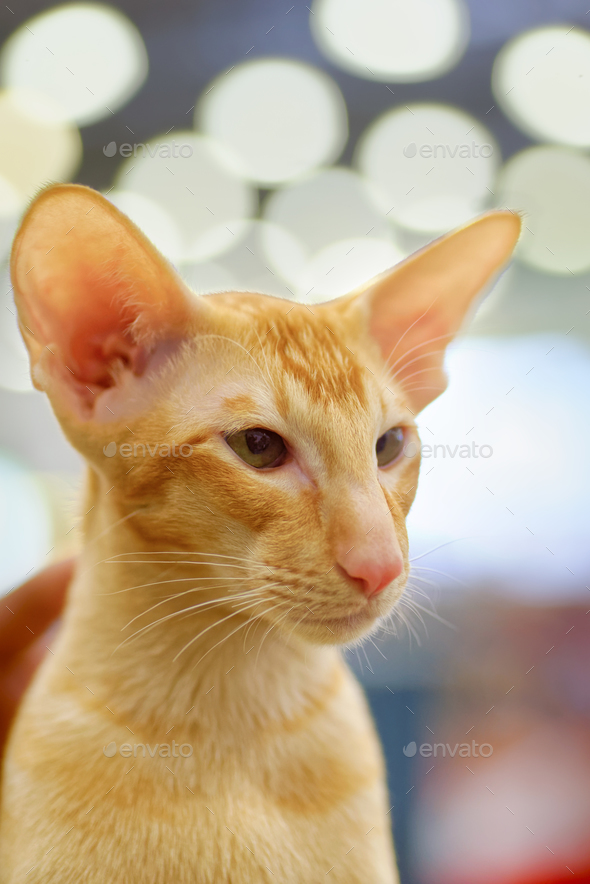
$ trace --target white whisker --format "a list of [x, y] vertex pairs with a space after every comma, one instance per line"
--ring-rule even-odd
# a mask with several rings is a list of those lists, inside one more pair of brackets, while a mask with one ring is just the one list
[[252, 570], [254, 568], [230, 563], [202, 562], [203, 561], [168, 560], [147, 561], [143, 560], [121, 561], [114, 561], [107, 559], [102, 563], [111, 564], [126, 564], [130, 565], [141, 564], [148, 564], [157, 565], [162, 564], [187, 565], [216, 567], [220, 568], [222, 567], [233, 568], [243, 570]]
[[395, 372], [396, 367], [400, 362], [404, 363], [405, 358], [410, 354], [432, 343], [446, 339], [450, 339], [454, 336], [452, 332], [445, 334], [436, 336], [425, 341], [422, 341], [408, 350], [393, 363], [390, 367], [390, 371]]
[[[229, 601], [247, 597], [249, 598], [255, 594], [263, 594], [264, 590], [260, 588], [256, 590], [251, 590], [246, 593], [242, 593], [223, 597], [219, 599], [207, 601], [194, 606], [190, 606], [171, 613], [153, 622], [142, 627], [130, 636], [129, 636], [117, 647], [113, 653], [135, 638], [142, 634], [150, 631], [162, 623], [166, 622], [175, 617], [179, 617], [207, 607], [211, 609], [225, 605]], [[127, 628], [128, 624], [120, 630], [122, 631]]]
[[[239, 342], [227, 336], [214, 333], [207, 333], [200, 336], [203, 338], [215, 338], [228, 341], [241, 349], [252, 361], [262, 376], [265, 375], [261, 367], [249, 351]], [[275, 389], [269, 374], [267, 378], [269, 381], [272, 389]], [[258, 335], [257, 335], [259, 343], [262, 349], [262, 343]], [[268, 370], [268, 363], [267, 368]]]
[[420, 611], [428, 615], [442, 624], [454, 630], [454, 631], [458, 631], [458, 628], [456, 626], [440, 616], [434, 611], [421, 605], [417, 602], [415, 600], [411, 600], [414, 607]]
[[[195, 669], [200, 664], [205, 657], [220, 645], [249, 623], [252, 618], [250, 617], [245, 623], [241, 624], [209, 649], [199, 660], [195, 665]], [[174, 660], [196, 640], [208, 630], [205, 630], [189, 642], [176, 656]], [[257, 615], [258, 618], [262, 618], [264, 614], [268, 613], [283, 604], [280, 601], [277, 605], [273, 605], [268, 609]], [[262, 601], [257, 601], [250, 607], [263, 603]], [[245, 608], [242, 609], [235, 613], [243, 613]], [[230, 617], [224, 618], [226, 621]], [[225, 621], [219, 621], [220, 623]]]
[[[172, 578], [133, 586], [110, 593], [98, 593], [97, 596], [111, 596], [137, 589], [141, 589], [155, 586], [183, 582], [210, 581], [218, 581], [231, 579], [230, 575], [225, 575], [221, 577], [196, 577]], [[236, 575], [233, 579], [235, 581], [242, 581], [255, 578], [248, 578], [241, 575]], [[207, 587], [203, 587], [205, 590]]]
[[456, 538], [443, 543], [436, 546], [417, 556], [411, 557], [409, 560], [410, 563], [417, 561], [426, 556], [434, 552], [451, 544], [464, 540], [469, 539], [469, 536], [464, 536], [466, 537]]
[[173, 658], [174, 663], [182, 653], [186, 650], [195, 642], [212, 629], [220, 625], [243, 611], [262, 603], [262, 599], [258, 599], [253, 602], [251, 601], [244, 607], [237, 610], [223, 618], [211, 624], [192, 638], [189, 641]]
[[435, 390], [440, 391], [440, 385], [421, 385], [419, 386], [403, 387], [403, 392], [407, 394], [427, 390]]
[[251, 559], [251, 557], [233, 556], [225, 554], [211, 553], [206, 551], [198, 550], [193, 551], [181, 550], [151, 551], [140, 550], [135, 552], [127, 552], [114, 555], [102, 561], [112, 561], [119, 559], [123, 556], [142, 555], [192, 555], [207, 556], [217, 558], [229, 559], [262, 565], [265, 563]]
[[[205, 591], [212, 587], [202, 587], [187, 590], [180, 593], [173, 594], [165, 597], [131, 619], [120, 631], [123, 631], [134, 622], [162, 605], [182, 597], [196, 591]], [[243, 597], [249, 591], [243, 591], [236, 593], [230, 593], [217, 599], [207, 600], [201, 603], [182, 610], [182, 612], [191, 612], [214, 602], [219, 602], [228, 601], [232, 599]], [[172, 617], [181, 612], [174, 612], [167, 617]], [[225, 588], [221, 586], [215, 589]]]
[[403, 333], [398, 339], [396, 343], [390, 352], [387, 358], [386, 363], [388, 365], [394, 354], [397, 348], [406, 336], [412, 329], [415, 325], [423, 319], [430, 310], [436, 301], [438, 297], [438, 295], [421, 315], [414, 320], [411, 325], [407, 327]]
[[444, 576], [457, 582], [458, 584], [467, 589], [469, 588], [467, 584], [463, 581], [453, 575], [446, 572], [440, 570], [422, 566], [417, 567], [413, 565], [413, 570], [418, 571], [425, 571], [430, 572]]
[[387, 658], [383, 653], [376, 643], [371, 635], [369, 634], [367, 638], [383, 658], [383, 659], [387, 660]]
[[444, 349], [438, 348], [440, 349], [431, 350], [420, 354], [409, 360], [393, 373], [391, 375], [387, 382], [394, 382], [401, 387], [403, 386], [403, 379], [399, 378], [400, 373], [412, 365], [423, 360], [424, 359], [434, 355], [446, 353]]

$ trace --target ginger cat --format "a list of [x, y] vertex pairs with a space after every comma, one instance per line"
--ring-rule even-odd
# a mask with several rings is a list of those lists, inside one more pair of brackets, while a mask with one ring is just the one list
[[441, 239], [352, 295], [311, 307], [247, 292], [195, 297], [135, 226], [98, 193], [79, 185], [50, 186], [32, 203], [15, 240], [11, 275], [35, 385], [46, 392], [67, 437], [89, 463], [83, 551], [58, 639], [34, 680], [12, 730], [4, 764], [0, 840], [0, 884], [140, 884], [315, 884], [392, 884], [397, 881], [382, 755], [365, 700], [337, 648], [374, 630], [402, 594], [409, 569], [405, 519], [417, 487], [419, 460], [402, 455], [405, 443], [417, 439], [414, 415], [445, 388], [443, 352], [479, 291], [508, 260], [519, 234], [520, 220], [510, 212], [493, 212]]

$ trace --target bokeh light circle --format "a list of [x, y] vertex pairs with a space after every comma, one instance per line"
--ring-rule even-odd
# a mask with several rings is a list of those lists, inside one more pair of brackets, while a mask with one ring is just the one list
[[344, 240], [331, 244], [314, 255], [301, 272], [297, 287], [298, 300], [315, 303], [344, 295], [363, 285], [401, 261], [406, 256], [390, 241], [364, 237]]
[[540, 146], [527, 149], [512, 157], [501, 171], [498, 180], [497, 192], [502, 205], [525, 213], [522, 235], [515, 256], [530, 266], [542, 271], [569, 276], [573, 273], [583, 273], [590, 270], [590, 158], [571, 149], [560, 147]]
[[164, 135], [148, 143], [135, 145], [135, 156], [129, 156], [121, 166], [116, 179], [117, 189], [140, 194], [161, 206], [178, 226], [181, 238], [180, 258], [187, 262], [205, 260], [223, 252], [234, 245], [244, 233], [244, 222], [254, 214], [257, 208], [257, 198], [253, 189], [228, 168], [223, 147], [209, 139], [190, 131], [175, 131], [170, 136]]
[[298, 61], [272, 58], [248, 62], [217, 78], [200, 101], [195, 114], [195, 125], [225, 146], [232, 166], [239, 175], [259, 184], [271, 185], [295, 179], [323, 164], [331, 163], [340, 155], [348, 135], [346, 106], [337, 85], [324, 72]]
[[8, 254], [20, 215], [24, 207], [25, 201], [22, 194], [4, 177], [0, 173], [0, 263], [4, 260]]
[[[82, 142], [77, 128], [71, 123], [43, 117], [43, 109], [53, 106], [52, 101], [41, 94], [26, 90], [23, 102], [23, 90], [9, 90], [0, 91], [0, 174], [26, 199], [33, 197], [40, 187], [47, 183], [68, 180], [78, 168], [82, 157]], [[34, 109], [39, 107], [41, 114], [35, 115]]]
[[464, 223], [485, 208], [492, 197], [493, 182], [500, 158], [499, 149], [490, 132], [473, 117], [454, 107], [434, 104], [416, 104], [386, 112], [371, 124], [360, 139], [356, 155], [356, 163], [361, 172], [372, 184], [388, 217], [407, 230], [426, 233], [442, 232]]
[[[311, 288], [322, 297], [334, 296], [348, 290], [383, 269], [379, 256], [386, 253], [386, 267], [398, 260], [398, 253], [393, 244], [393, 231], [370, 186], [358, 173], [345, 167], [322, 170], [298, 182], [275, 191], [267, 200], [264, 209], [265, 224], [261, 226], [261, 241], [270, 267], [288, 281], [297, 296], [304, 295]], [[347, 284], [341, 273], [353, 273], [354, 280]], [[358, 245], [365, 240], [377, 241], [379, 245]], [[353, 245], [355, 251], [351, 258], [345, 254]], [[333, 279], [322, 279], [327, 272]], [[349, 244], [343, 253], [342, 242]], [[334, 266], [334, 261], [342, 267], [342, 271]], [[326, 262], [333, 262], [323, 270]], [[336, 243], [336, 252], [330, 251]]]
[[144, 195], [132, 191], [114, 190], [107, 194], [107, 198], [122, 212], [134, 222], [160, 252], [172, 262], [178, 262], [182, 257], [182, 238], [178, 225], [168, 211], [159, 204]]
[[590, 146], [590, 32], [566, 25], [539, 28], [519, 35], [505, 45], [494, 62], [492, 81], [494, 94], [501, 108], [517, 127], [534, 139], [575, 146]]
[[10, 36], [0, 51], [0, 80], [4, 86], [36, 90], [54, 101], [54, 106], [45, 110], [45, 119], [49, 115], [87, 125], [110, 116], [126, 103], [143, 83], [148, 69], [147, 54], [139, 32], [126, 16], [113, 7], [97, 3], [74, 3], [55, 7], [29, 20]]
[[311, 9], [310, 22], [311, 31], [321, 51], [336, 65], [360, 77], [386, 82], [417, 82], [441, 76], [456, 64], [466, 49], [469, 37], [469, 21], [465, 5], [458, 0], [363, 0], [315, 0]]
[[180, 274], [191, 290], [198, 294], [205, 294], [229, 291], [239, 291], [241, 287], [233, 273], [221, 264], [212, 261], [206, 262], [183, 264], [179, 269]]
[[[314, 303], [336, 297], [349, 292], [400, 261], [404, 256], [392, 240], [364, 236], [341, 239], [313, 252], [308, 249], [286, 229], [266, 220], [257, 220], [250, 223], [245, 239], [220, 257], [216, 263], [231, 274], [231, 289], [238, 291], [253, 291], [307, 303]], [[198, 283], [199, 265], [195, 265], [192, 272]], [[213, 281], [220, 277], [217, 269]], [[187, 272], [182, 268], [183, 276]]]
[[387, 220], [376, 204], [376, 198], [365, 180], [357, 173], [350, 169], [342, 167], [322, 170], [297, 183], [280, 189], [271, 194], [264, 207], [264, 219], [281, 226], [290, 232], [311, 253], [341, 239], [366, 235], [376, 237], [386, 237], [389, 233]]

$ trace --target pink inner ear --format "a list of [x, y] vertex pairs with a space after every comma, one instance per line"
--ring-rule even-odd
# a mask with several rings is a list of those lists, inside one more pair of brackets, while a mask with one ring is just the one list
[[142, 373], [156, 342], [185, 335], [194, 309], [190, 295], [172, 269], [133, 224], [98, 193], [75, 185], [60, 185], [44, 191], [32, 205], [16, 238], [12, 258], [12, 274], [21, 325], [34, 365], [46, 346], [81, 384], [105, 388], [114, 386], [113, 369], [121, 363], [137, 375]]
[[29, 300], [29, 317], [36, 335], [41, 337], [40, 343], [51, 348], [55, 347], [65, 364], [75, 375], [77, 379], [85, 383], [105, 388], [113, 385], [112, 368], [117, 363], [121, 363], [137, 374], [142, 374], [148, 354], [148, 347], [139, 343], [133, 335], [133, 325], [140, 316], [146, 326], [151, 325], [150, 305], [134, 306], [125, 303], [120, 296], [121, 279], [98, 279], [89, 269], [70, 264], [59, 276], [43, 281], [36, 298]]
[[147, 356], [146, 348], [135, 341], [130, 329], [140, 312], [127, 307], [116, 297], [116, 292], [106, 284], [87, 283], [78, 289], [84, 292], [83, 297], [68, 304], [63, 316], [58, 319], [55, 314], [50, 321], [53, 340], [59, 345], [64, 357], [68, 354], [74, 364], [69, 367], [86, 383], [105, 387], [113, 385], [112, 369], [115, 363], [120, 362], [137, 374], [142, 373]]
[[419, 411], [445, 389], [444, 351], [459, 329], [473, 301], [481, 290], [508, 260], [519, 235], [521, 220], [510, 211], [495, 211], [483, 216], [457, 231], [441, 238], [382, 276], [360, 296], [368, 311], [369, 328], [393, 374], [412, 404], [412, 410]]

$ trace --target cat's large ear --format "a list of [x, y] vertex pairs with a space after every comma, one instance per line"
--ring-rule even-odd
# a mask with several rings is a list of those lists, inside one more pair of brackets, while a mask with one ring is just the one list
[[377, 342], [395, 378], [406, 394], [413, 412], [418, 412], [447, 388], [443, 362], [445, 348], [459, 329], [471, 305], [484, 286], [491, 281], [508, 260], [519, 237], [521, 223], [519, 216], [509, 211], [495, 211], [484, 215], [466, 226], [439, 239], [374, 281], [367, 289], [351, 298], [350, 307], [363, 311], [371, 335]]
[[133, 224], [99, 193], [78, 185], [55, 185], [43, 191], [31, 205], [16, 236], [12, 252], [11, 272], [21, 329], [30, 355], [34, 386], [47, 392], [58, 411], [73, 411], [79, 419], [94, 418], [100, 394], [116, 385], [123, 376], [140, 377], [159, 345], [175, 341], [184, 335], [195, 306], [193, 297], [171, 267]]

